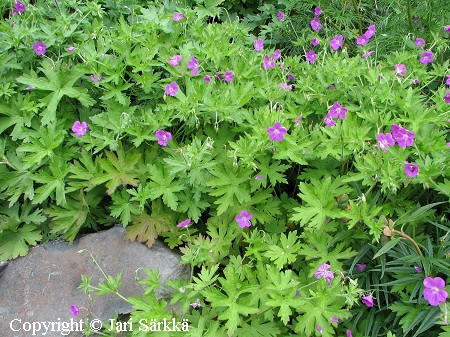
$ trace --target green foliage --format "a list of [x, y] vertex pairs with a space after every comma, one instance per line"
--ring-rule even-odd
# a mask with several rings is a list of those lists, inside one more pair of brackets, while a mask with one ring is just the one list
[[[172, 304], [180, 304], [181, 312], [173, 315], [156, 295], [160, 279], [156, 271], [146, 270], [148, 279], [138, 280], [145, 288], [143, 296], [129, 299], [135, 311], [130, 315], [134, 321], [188, 318], [192, 336], [313, 336], [321, 334], [343, 336], [349, 328], [355, 336], [437, 336], [447, 333], [448, 303], [433, 308], [424, 298], [424, 277], [450, 277], [448, 205], [450, 188], [448, 121], [450, 117], [447, 80], [449, 74], [448, 13], [438, 0], [419, 1], [315, 1], [204, 0], [151, 2], [139, 0], [60, 1], [53, 4], [40, 0], [25, 3], [26, 11], [12, 14], [13, 2], [0, 4], [3, 15], [0, 26], [0, 260], [26, 255], [29, 247], [59, 236], [71, 243], [79, 234], [102, 229], [117, 221], [128, 229], [127, 238], [152, 246], [158, 236], [182, 254], [181, 263], [190, 267], [192, 279], [169, 282]], [[415, 133], [412, 146], [381, 146], [380, 135], [392, 134], [394, 124]], [[117, 277], [105, 276], [106, 282], [93, 288], [88, 277], [83, 278], [82, 290], [120, 295], [120, 270]], [[354, 42], [373, 23], [377, 30], [366, 46]], [[310, 30], [315, 7], [320, 5], [322, 30]], [[326, 124], [336, 102], [349, 111]], [[330, 49], [330, 40], [342, 33], [344, 44], [337, 51]], [[319, 269], [329, 265], [333, 280], [315, 276]], [[32, 46], [39, 40], [46, 45], [45, 55], [37, 55]], [[420, 62], [424, 50], [435, 53], [431, 65]], [[369, 309], [360, 299], [373, 295], [374, 307]], [[305, 59], [308, 51], [315, 51], [317, 58], [312, 64]], [[415, 163], [420, 172], [411, 174], [405, 163]], [[256, 52], [253, 42], [263, 39], [265, 48]], [[407, 68], [403, 76], [393, 68], [400, 63]], [[86, 130], [76, 130], [76, 121], [88, 123]], [[173, 96], [166, 87], [176, 82], [178, 90]], [[274, 67], [264, 68], [265, 57], [274, 61]], [[418, 37], [426, 39], [424, 47], [413, 44]], [[187, 218], [191, 220], [189, 227], [176, 227]], [[151, 332], [133, 331], [130, 335], [145, 336]], [[173, 13], [182, 13], [184, 18], [175, 22]], [[104, 332], [114, 335], [112, 324]], [[311, 47], [314, 36], [320, 44]], [[166, 131], [166, 140], [157, 135]], [[362, 58], [371, 49], [375, 53]]]

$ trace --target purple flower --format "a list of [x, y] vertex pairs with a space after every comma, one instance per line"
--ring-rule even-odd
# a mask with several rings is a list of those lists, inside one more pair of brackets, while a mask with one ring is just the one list
[[321, 334], [323, 330], [321, 326], [317, 325], [316, 328]]
[[281, 11], [279, 11], [277, 15], [278, 20], [282, 21], [281, 20], [284, 18], [284, 13]]
[[310, 23], [312, 30], [316, 31], [317, 30], [321, 30], [322, 28], [322, 26], [318, 17], [313, 17], [315, 18], [311, 20]]
[[420, 59], [420, 63], [421, 63], [425, 65], [429, 63], [432, 63], [434, 59], [433, 54], [434, 56], [433, 52], [429, 51], [424, 51]]
[[98, 77], [96, 77], [93, 75], [90, 76], [90, 79], [94, 82], [98, 82], [102, 79], [102, 75], [100, 74], [99, 73]]
[[288, 78], [288, 81], [295, 81], [295, 76], [291, 74], [289, 74], [287, 78]]
[[312, 37], [311, 43], [313, 46], [317, 46], [319, 43], [319, 39], [315, 37], [313, 39]]
[[414, 43], [416, 46], [425, 45], [426, 43], [424, 39], [422, 38], [416, 38], [415, 42]]
[[364, 35], [362, 35], [357, 37], [357, 41], [356, 41], [358, 45], [365, 46], [369, 41], [369, 39]]
[[395, 72], [398, 77], [403, 77], [406, 73], [406, 66], [403, 64], [395, 64], [394, 67]]
[[373, 52], [374, 54], [374, 50], [371, 50], [361, 56], [361, 58], [365, 59], [366, 58], [372, 54]]
[[266, 71], [269, 68], [274, 68], [274, 64], [275, 65], [273, 61], [266, 55], [265, 57], [264, 55], [263, 67]]
[[254, 49], [257, 51], [259, 51], [263, 49], [264, 47], [264, 41], [260, 39], [255, 41], [254, 42]]
[[346, 114], [348, 111], [348, 109], [343, 107], [337, 102], [335, 102], [331, 107], [328, 114], [329, 117], [337, 118], [338, 117], [341, 119], [345, 119], [346, 115]]
[[445, 102], [449, 104], [450, 104], [450, 91], [448, 90], [447, 89], [446, 94], [444, 97]]
[[73, 316], [76, 317], [78, 316], [79, 312], [79, 308], [75, 305], [71, 305], [70, 308], [70, 310]]
[[232, 72], [225, 72], [224, 77], [224, 81], [229, 82], [231, 82], [234, 78], [234, 76]]
[[277, 86], [282, 89], [292, 90], [292, 85], [290, 84], [282, 83]]
[[163, 130], [160, 129], [155, 132], [155, 136], [158, 140], [158, 144], [163, 146], [167, 146], [168, 145], [168, 141], [172, 139], [172, 136], [170, 132], [167, 132]]
[[315, 52], [313, 51], [315, 50], [311, 50], [307, 52], [305, 56], [306, 57], [306, 61], [309, 61], [310, 64], [313, 64], [317, 58], [317, 56]]
[[444, 28], [447, 33], [450, 33], [450, 25], [448, 25]]
[[412, 81], [412, 85], [413, 84], [415, 85], [419, 83], [419, 80], [417, 79], [413, 79]]
[[199, 298], [198, 300], [197, 298], [195, 302], [190, 304], [190, 306], [194, 307], [192, 308], [196, 308], [201, 307], [201, 304]]
[[30, 90], [31, 90], [35, 88], [34, 86], [30, 85], [25, 89]]
[[322, 13], [322, 9], [318, 6], [316, 6], [315, 9], [315, 15], [316, 17], [320, 15]]
[[392, 126], [392, 134], [395, 139], [400, 147], [412, 146], [414, 139], [415, 135], [413, 132], [403, 128], [396, 124], [395, 124], [393, 125]]
[[421, 268], [417, 266], [415, 266], [414, 269], [415, 269], [417, 273], [421, 273], [422, 272], [422, 268]]
[[172, 82], [165, 86], [165, 92], [166, 94], [171, 96], [175, 96], [179, 89], [177, 84], [176, 82]]
[[347, 329], [346, 331], [347, 337], [353, 337], [351, 330]]
[[[181, 222], [176, 226], [178, 227], [186, 227], [190, 224], [191, 220], [190, 218], [187, 219]], [[162, 131], [161, 129], [160, 131]]]
[[198, 63], [197, 59], [193, 56], [189, 62], [187, 64], [188, 69], [192, 69], [191, 74], [193, 75], [197, 75], [198, 73]]
[[179, 63], [182, 59], [182, 55], [174, 55], [176, 56], [173, 56], [169, 59], [168, 63], [173, 66], [178, 66]]
[[88, 126], [86, 122], [75, 121], [72, 127], [72, 131], [75, 133], [78, 138], [80, 138], [87, 132]]
[[416, 25], [420, 23], [420, 20], [418, 16], [414, 16], [412, 20], [412, 22], [415, 26]]
[[336, 324], [339, 320], [340, 319], [336, 316], [334, 316], [330, 319], [332, 322], [336, 322]]
[[327, 89], [328, 90], [334, 89], [336, 87], [334, 86], [336, 85], [332, 84], [328, 86]]
[[43, 55], [46, 53], [46, 45], [43, 43], [39, 41], [36, 41], [36, 42], [32, 47], [35, 51], [38, 56]]
[[258, 180], [262, 180], [263, 179], [263, 175], [259, 174], [261, 175], [257, 175], [255, 179]]
[[296, 297], [300, 297], [301, 295], [299, 291], [297, 291], [295, 295]]
[[173, 20], [178, 22], [184, 18], [184, 15], [181, 13], [174, 13], [173, 16]]
[[445, 76], [447, 77], [445, 78], [447, 78], [446, 81], [446, 85], [450, 86], [450, 74]]
[[330, 45], [333, 50], [338, 50], [343, 44], [343, 35], [340, 35], [335, 37], [330, 41]]
[[434, 306], [438, 306], [440, 302], [445, 302], [449, 294], [444, 290], [445, 282], [442, 278], [438, 277], [433, 278], [429, 277], [426, 277], [423, 282], [425, 288], [423, 293], [424, 297], [429, 303], [430, 305]]
[[16, 1], [13, 6], [14, 6], [15, 10], [16, 8], [17, 13], [21, 12], [25, 12], [25, 5], [20, 1]]
[[242, 210], [240, 213], [240, 215], [236, 216], [235, 219], [238, 223], [240, 228], [249, 227], [251, 226], [251, 222], [250, 219], [252, 218], [252, 214], [246, 211], [247, 210]]
[[365, 264], [358, 264], [356, 265], [359, 270], [362, 271], [366, 268], [367, 265]]
[[387, 152], [387, 147], [395, 145], [395, 141], [391, 133], [387, 133], [385, 134], [378, 134], [377, 138], [378, 140], [377, 144], [376, 142], [376, 147], [377, 147], [383, 151], [383, 152]]
[[299, 115], [295, 121], [295, 124], [298, 125], [301, 123], [301, 120], [303, 116], [301, 115], [303, 114]]
[[369, 307], [373, 307], [373, 298], [370, 294], [369, 296], [364, 296], [362, 299], [362, 303]]
[[279, 49], [276, 49], [273, 55], [272, 56], [273, 60], [276, 61], [281, 57], [281, 51], [280, 53]]
[[284, 138], [284, 133], [285, 135], [287, 133], [287, 129], [282, 126], [281, 123], [277, 122], [275, 122], [273, 127], [269, 127], [267, 130], [270, 136], [270, 140], [275, 140], [279, 142], [281, 142]]
[[211, 79], [210, 76], [206, 75], [203, 79], [206, 83], [210, 83]]
[[333, 120], [327, 115], [324, 119], [324, 123], [326, 126], [327, 127], [331, 127], [335, 125], [337, 123]]
[[72, 46], [71, 46], [67, 48], [67, 50], [70, 54], [71, 53], [73, 52], [75, 48]]
[[406, 162], [404, 172], [411, 178], [416, 176], [419, 172], [419, 168], [416, 164], [412, 163], [410, 163]]
[[322, 277], [326, 280], [328, 281], [328, 286], [330, 286], [331, 282], [334, 278], [334, 276], [333, 272], [328, 270], [329, 268], [330, 270], [330, 265], [326, 263], [324, 263], [318, 267], [318, 271], [315, 274], [316, 279], [320, 279]]
[[372, 38], [375, 35], [376, 27], [375, 25], [370, 25], [367, 30], [363, 35], [368, 39]]

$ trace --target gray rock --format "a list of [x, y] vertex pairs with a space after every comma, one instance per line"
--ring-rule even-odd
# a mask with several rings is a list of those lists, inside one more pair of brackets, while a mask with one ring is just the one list
[[[33, 336], [33, 321], [37, 329], [39, 322], [54, 322], [54, 331], [46, 331], [42, 323], [41, 330], [36, 332], [35, 336], [62, 336], [63, 323], [78, 322], [87, 315], [86, 307], [103, 322], [107, 322], [114, 313], [131, 313], [131, 307], [127, 302], [112, 294], [97, 296], [91, 296], [94, 301], [90, 301], [89, 296], [79, 289], [82, 274], [88, 276], [93, 275], [91, 285], [96, 286], [100, 282], [106, 282], [105, 278], [86, 251], [77, 255], [78, 250], [88, 249], [106, 274], [115, 276], [122, 271], [122, 284], [119, 288], [119, 293], [126, 297], [142, 295], [144, 287], [135, 281], [136, 271], [139, 267], [138, 275], [140, 279], [148, 278], [145, 272], [145, 266], [155, 270], [159, 268], [162, 282], [180, 277], [189, 278], [189, 266], [180, 266], [180, 256], [168, 248], [158, 240], [151, 249], [138, 242], [127, 242], [122, 239], [127, 230], [122, 227], [115, 227], [109, 230], [85, 236], [75, 241], [70, 246], [65, 242], [50, 242], [38, 247], [31, 248], [27, 256], [16, 259], [7, 264], [0, 279], [0, 335], [8, 337], [25, 337]], [[72, 304], [80, 308], [79, 316], [74, 318], [69, 310]], [[83, 336], [82, 332], [71, 332], [68, 336]], [[159, 298], [168, 295], [160, 292]]]

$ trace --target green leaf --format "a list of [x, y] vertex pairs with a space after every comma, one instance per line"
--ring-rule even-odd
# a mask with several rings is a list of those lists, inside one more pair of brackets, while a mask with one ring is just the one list
[[139, 215], [132, 215], [131, 218], [133, 225], [127, 226], [128, 233], [125, 234], [124, 238], [133, 242], [136, 238], [140, 242], [145, 243], [150, 248], [154, 243], [159, 233], [167, 231], [170, 229], [171, 218], [171, 214], [165, 212], [163, 208], [161, 200], [152, 202], [152, 211], [151, 215], [146, 213]]
[[187, 187], [178, 180], [174, 180], [175, 177], [166, 170], [165, 171], [163, 166], [149, 165], [149, 174], [152, 181], [144, 188], [144, 192], [146, 192], [151, 200], [157, 199], [162, 196], [164, 203], [173, 210], [177, 212], [178, 202], [179, 198], [177, 192], [184, 190]]
[[35, 192], [36, 194], [35, 198], [33, 201], [34, 204], [38, 204], [43, 202], [45, 200], [55, 191], [56, 197], [56, 205], [63, 205], [66, 203], [65, 192], [65, 183], [64, 179], [69, 172], [69, 168], [66, 162], [58, 158], [57, 160], [52, 160], [49, 166], [50, 170], [52, 174], [48, 174], [47, 172], [43, 171], [33, 175], [33, 180], [44, 185], [37, 188]]
[[293, 263], [297, 258], [300, 245], [297, 241], [297, 231], [292, 231], [294, 232], [289, 232], [288, 237], [283, 233], [281, 234], [280, 241], [281, 241], [279, 245], [269, 245], [267, 252], [264, 253], [264, 256], [270, 258], [270, 260], [275, 262], [276, 267], [281, 270], [286, 264]]
[[139, 182], [136, 178], [138, 175], [135, 171], [135, 167], [142, 155], [133, 149], [129, 153], [125, 154], [124, 149], [119, 145], [116, 156], [113, 152], [105, 151], [107, 158], [103, 158], [99, 159], [99, 166], [107, 173], [96, 174], [89, 182], [96, 185], [106, 182], [107, 192], [109, 195], [113, 194], [117, 187], [120, 186], [131, 185], [137, 187]]
[[130, 195], [124, 188], [120, 194], [113, 194], [111, 197], [113, 201], [113, 205], [110, 206], [111, 212], [111, 216], [115, 217], [120, 219], [124, 227], [128, 225], [131, 220], [131, 214], [136, 215], [140, 213], [138, 204], [130, 203]]
[[43, 126], [52, 123], [56, 120], [56, 111], [60, 100], [65, 96], [78, 99], [83, 106], [91, 106], [96, 102], [87, 93], [87, 89], [76, 88], [74, 87], [75, 82], [83, 76], [83, 73], [78, 71], [76, 67], [70, 70], [61, 68], [59, 67], [55, 69], [51, 61], [46, 59], [41, 63], [42, 67], [37, 68], [44, 74], [46, 78], [37, 77], [36, 73], [26, 74], [17, 78], [17, 82], [27, 85], [31, 85], [37, 90], [42, 90], [53, 91], [41, 100], [41, 105], [47, 107], [41, 114], [42, 118], [41, 122]]
[[385, 245], [374, 255], [372, 259], [375, 259], [380, 256], [384, 254], [394, 247], [401, 239], [403, 237], [398, 237], [392, 240], [391, 240]]
[[0, 260], [4, 260], [4, 261], [17, 258], [19, 256], [25, 256], [29, 249], [28, 245], [36, 245], [42, 238], [41, 232], [36, 225], [32, 224], [25, 224], [16, 230], [7, 229], [0, 232]]
[[248, 188], [249, 174], [248, 170], [244, 171], [235, 167], [228, 163], [226, 163], [222, 166], [218, 165], [213, 168], [209, 169], [209, 171], [214, 177], [207, 182], [207, 185], [212, 187], [213, 191], [209, 194], [212, 196], [221, 196], [214, 203], [219, 205], [217, 209], [217, 215], [224, 213], [229, 207], [234, 205], [236, 201], [235, 197], [240, 204], [251, 200]]

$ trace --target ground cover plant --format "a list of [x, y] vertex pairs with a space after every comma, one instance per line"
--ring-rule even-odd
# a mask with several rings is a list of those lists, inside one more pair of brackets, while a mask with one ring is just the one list
[[[152, 245], [157, 237], [182, 253], [182, 263], [192, 266], [192, 278], [166, 284], [174, 292], [170, 303], [181, 305], [182, 315], [169, 313], [165, 301], [154, 298], [159, 285], [158, 272], [149, 270], [144, 297], [127, 299], [134, 307], [131, 320], [187, 319], [191, 336], [449, 336], [448, 317], [449, 235], [448, 202], [450, 193], [449, 166], [450, 79], [449, 58], [450, 20], [437, 1], [382, 1], [377, 3], [354, 1], [306, 1], [238, 2], [216, 0], [194, 1], [42, 1], [2, 1], [0, 83], [0, 259], [6, 260], [27, 254], [28, 247], [60, 237], [71, 242], [80, 234], [120, 223], [129, 230], [126, 238]], [[81, 288], [87, 292], [120, 294], [120, 272], [99, 286], [90, 284], [90, 276], [84, 276]], [[101, 333], [114, 337], [119, 331], [113, 326]], [[153, 333], [135, 329], [129, 334], [142, 337]], [[78, 316], [87, 312], [73, 304], [72, 313]], [[241, 14], [239, 3], [247, 5]], [[174, 331], [165, 335], [187, 334]]]

